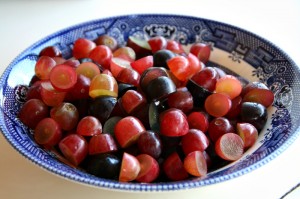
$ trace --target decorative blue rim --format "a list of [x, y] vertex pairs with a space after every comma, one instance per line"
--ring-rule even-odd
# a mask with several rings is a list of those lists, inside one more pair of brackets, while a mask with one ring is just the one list
[[[48, 36], [32, 45], [15, 58], [3, 73], [0, 82], [1, 93], [0, 98], [0, 124], [3, 135], [14, 148], [25, 157], [45, 169], [68, 179], [98, 187], [114, 190], [147, 191], [168, 191], [199, 187], [225, 181], [245, 174], [258, 168], [272, 160], [280, 154], [295, 141], [299, 134], [300, 112], [299, 103], [300, 87], [300, 73], [299, 68], [283, 51], [273, 44], [257, 35], [233, 26], [211, 20], [189, 16], [154, 14], [138, 14], [112, 17], [91, 21], [70, 27]], [[261, 142], [261, 146], [243, 160], [225, 169], [210, 173], [203, 179], [196, 178], [178, 182], [145, 184], [137, 183], [121, 183], [116, 181], [99, 178], [68, 166], [56, 159], [56, 155], [38, 147], [32, 138], [32, 134], [16, 117], [21, 104], [22, 89], [17, 85], [22, 84], [28, 84], [33, 72], [33, 65], [40, 50], [49, 45], [56, 45], [62, 50], [64, 57], [69, 57], [73, 41], [79, 37], [94, 39], [99, 35], [105, 33], [115, 37], [119, 43], [124, 44], [130, 34], [142, 37], [150, 37], [158, 33], [168, 38], [177, 40], [184, 44], [190, 44], [199, 41], [212, 44], [213, 48], [220, 49], [229, 53], [233, 61], [238, 62], [242, 60], [254, 67], [253, 76], [257, 76], [260, 80], [266, 83], [276, 94], [276, 100], [274, 104], [276, 112], [272, 114], [271, 126], [266, 131], [264, 138]]]

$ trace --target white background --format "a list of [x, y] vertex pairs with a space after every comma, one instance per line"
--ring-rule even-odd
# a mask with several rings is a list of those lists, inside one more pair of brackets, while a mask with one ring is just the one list
[[[168, 0], [164, 1], [160, 0], [107, 0], [103, 1], [87, 0], [52, 0], [6, 1], [0, 0], [0, 70], [1, 74], [13, 59], [26, 48], [35, 42], [59, 30], [79, 23], [110, 16], [137, 13], [165, 13], [189, 15], [220, 21], [245, 29], [259, 35], [275, 44], [284, 51], [300, 66], [300, 1], [294, 0], [281, 1], [273, 0], [268, 1], [258, 0], [245, 1], [231, 0]], [[286, 151], [266, 165], [246, 175], [221, 183], [196, 189], [165, 193], [148, 193], [138, 194], [109, 191], [87, 186], [63, 179], [44, 170], [30, 162], [13, 149], [0, 134], [0, 199], [17, 199], [21, 198], [42, 199], [62, 198], [67, 199], [87, 198], [91, 199], [98, 198], [107, 198], [111, 199], [118, 198], [126, 199], [133, 198], [170, 198], [174, 199], [181, 198], [261, 198], [276, 199], [282, 196], [300, 181], [300, 137]], [[300, 198], [300, 193], [299, 189], [285, 198]]]

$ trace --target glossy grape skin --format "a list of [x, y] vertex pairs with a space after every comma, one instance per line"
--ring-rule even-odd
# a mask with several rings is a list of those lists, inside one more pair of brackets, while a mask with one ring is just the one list
[[102, 132], [102, 125], [99, 120], [95, 117], [91, 116], [86, 116], [80, 120], [77, 125], [76, 132], [78, 134], [84, 136], [93, 136], [100, 135]]
[[253, 82], [250, 82], [246, 85], [243, 87], [241, 94], [242, 97], [244, 97], [246, 93], [247, 93], [253, 89], [264, 89], [268, 90], [269, 89], [265, 84], [261, 82], [256, 82], [257, 81]]
[[58, 145], [60, 150], [66, 159], [70, 161], [74, 166], [78, 166], [86, 157], [88, 153], [88, 144], [84, 137], [81, 136], [77, 134], [72, 134], [68, 135], [61, 140], [60, 141]]
[[118, 58], [120, 58], [130, 62], [132, 62], [136, 60], [136, 54], [134, 50], [130, 47], [126, 46], [122, 46], [124, 47], [121, 47], [117, 49], [113, 52], [113, 57]]
[[76, 59], [71, 59], [67, 60], [61, 64], [65, 64], [70, 66], [74, 68], [76, 68], [80, 65], [80, 61]]
[[48, 46], [44, 48], [40, 51], [39, 56], [39, 57], [43, 56], [56, 57], [62, 57], [62, 53], [60, 49], [56, 46]]
[[106, 69], [98, 63], [94, 61], [90, 58], [87, 57], [85, 58], [78, 59], [79, 63], [81, 64], [87, 62], [91, 62], [97, 65], [100, 70], [100, 72], [103, 72], [104, 70], [108, 70]]
[[136, 88], [134, 85], [122, 83], [119, 83], [118, 86], [118, 98], [121, 98], [127, 91], [132, 90], [137, 90], [137, 86]]
[[158, 134], [153, 131], [148, 131], [150, 130], [143, 132], [139, 137], [137, 141], [138, 148], [141, 153], [147, 154], [151, 156], [156, 159], [160, 157], [162, 150], [162, 143], [160, 138]]
[[206, 44], [202, 43], [195, 43], [191, 46], [190, 51], [192, 53], [196, 56], [197, 56], [200, 61], [206, 63], [209, 59], [211, 51], [210, 46]]
[[177, 54], [183, 55], [184, 53], [185, 55], [185, 52], [182, 46], [178, 41], [172, 40], [167, 40], [166, 49], [171, 51]]
[[117, 81], [122, 83], [129, 84], [133, 85], [137, 87], [139, 85], [140, 79], [140, 74], [136, 71], [133, 69], [129, 68], [125, 68], [123, 69], [119, 72], [117, 77], [116, 78]]
[[109, 153], [116, 152], [118, 149], [117, 144], [115, 140], [112, 135], [108, 134], [101, 134], [93, 136], [92, 136], [90, 140], [89, 141], [89, 155], [93, 155], [101, 153]]
[[151, 48], [152, 53], [156, 53], [158, 51], [166, 48], [167, 42], [166, 38], [161, 36], [157, 36], [153, 37], [149, 39], [147, 40], [149, 41], [147, 41]]
[[230, 75], [225, 75], [217, 80], [216, 85], [215, 91], [218, 93], [219, 93], [227, 94], [231, 100], [232, 99], [233, 99], [241, 94], [242, 89], [242, 85], [240, 81], [234, 76]]
[[155, 101], [159, 100], [162, 100], [168, 97], [170, 94], [175, 92], [176, 91], [176, 87], [172, 80], [168, 77], [164, 76], [159, 76], [161, 77], [158, 77], [149, 82], [149, 85], [147, 85], [146, 90], [146, 94], [150, 101], [151, 100]]
[[37, 80], [39, 81], [36, 81], [31, 85], [29, 87], [26, 94], [26, 101], [30, 100], [31, 99], [38, 99], [42, 100], [41, 93], [41, 81]]
[[117, 82], [114, 77], [104, 74], [99, 74], [95, 76], [91, 82], [89, 90], [89, 95], [93, 98], [101, 96], [108, 96], [117, 97], [118, 93], [118, 86]]
[[61, 57], [52, 57], [53, 59], [56, 63], [56, 65], [64, 64], [67, 60], [65, 58]]
[[153, 67], [154, 62], [153, 57], [154, 56], [150, 55], [145, 57], [144, 57], [134, 61], [130, 63], [131, 67], [135, 70], [141, 75], [142, 75], [142, 73], [146, 70], [151, 67]]
[[77, 59], [85, 58], [89, 56], [89, 54], [96, 46], [96, 44], [92, 41], [88, 39], [82, 38], [78, 38], [74, 43], [73, 49], [72, 52], [73, 56]]
[[113, 116], [111, 117], [104, 123], [103, 128], [103, 133], [114, 135], [114, 130], [116, 123], [122, 119], [122, 117], [118, 116]]
[[170, 155], [169, 155], [163, 163], [163, 170], [166, 176], [173, 181], [183, 180], [187, 178], [188, 178], [189, 175], [188, 174], [184, 168], [183, 163], [178, 154], [179, 153], [174, 152]]
[[49, 116], [49, 109], [47, 105], [42, 101], [39, 99], [30, 99], [22, 106], [18, 114], [18, 117], [21, 121], [23, 123], [27, 126], [32, 129], [34, 129], [39, 122], [43, 119]]
[[155, 180], [156, 180], [160, 173], [160, 170], [159, 165], [156, 159], [155, 159], [151, 156], [147, 154], [139, 154], [139, 155], [135, 157], [137, 158], [140, 164], [141, 169], [136, 179], [135, 180], [139, 182], [148, 183], [152, 182]]
[[220, 117], [213, 119], [209, 124], [208, 130], [208, 134], [210, 138], [213, 142], [216, 142], [223, 134], [227, 133], [234, 132], [234, 128], [228, 119], [224, 117]]
[[147, 102], [145, 97], [140, 93], [137, 91], [133, 90], [129, 90], [125, 92], [123, 96], [119, 99], [119, 104], [120, 102], [122, 107], [125, 111], [125, 112], [129, 114], [130, 115], [135, 113], [145, 106]]
[[200, 176], [205, 176], [207, 173], [207, 165], [205, 156], [204, 156], [202, 151], [194, 151], [188, 154], [187, 154], [184, 160], [183, 164], [186, 171], [193, 176], [202, 177]]
[[153, 65], [157, 67], [163, 67], [168, 69], [167, 61], [172, 58], [175, 57], [175, 53], [169, 50], [163, 49], [164, 50], [160, 50], [153, 54]]
[[123, 118], [119, 121], [117, 123], [115, 126], [115, 127], [114, 131], [117, 142], [119, 143], [122, 148], [127, 148], [132, 145], [136, 143], [140, 135], [146, 130], [144, 126], [141, 121], [137, 118], [132, 116], [128, 116], [124, 118]]
[[140, 81], [140, 85], [141, 89], [145, 92], [147, 91], [147, 87], [152, 80], [156, 78], [161, 76], [165, 76], [168, 77], [168, 74], [165, 68], [159, 67], [151, 67], [147, 69], [146, 69], [141, 76]]
[[243, 98], [243, 102], [255, 102], [261, 104], [266, 107], [268, 107], [272, 105], [275, 97], [273, 92], [271, 90], [267, 89], [253, 88], [255, 89], [252, 89], [245, 94]]
[[110, 116], [117, 103], [117, 99], [115, 97], [107, 96], [100, 96], [102, 97], [97, 97], [89, 101], [88, 114], [97, 118], [103, 125], [105, 122]]
[[112, 154], [107, 154], [100, 154], [94, 155], [89, 157], [87, 161], [87, 167], [86, 165], [87, 172], [94, 175], [102, 178], [113, 179], [117, 180], [118, 178], [121, 165], [121, 160], [116, 156]]
[[179, 89], [178, 88], [176, 92], [172, 93], [168, 96], [168, 104], [170, 108], [176, 108], [181, 110], [185, 113], [187, 113], [192, 110], [194, 104], [193, 102], [193, 98], [190, 92], [184, 87], [184, 88]]
[[129, 36], [127, 41], [126, 46], [130, 47], [134, 50], [136, 54], [136, 58], [139, 59], [141, 58], [152, 54], [150, 45], [148, 44], [147, 40], [138, 38], [138, 37], [133, 36]]
[[91, 80], [97, 75], [100, 74], [100, 70], [98, 66], [95, 63], [91, 62], [85, 62], [83, 63], [82, 63], [76, 67], [76, 72], [79, 76], [79, 74], [83, 75], [87, 77]]
[[190, 129], [198, 129], [205, 133], [206, 133], [208, 129], [209, 123], [208, 117], [206, 113], [198, 111], [194, 111], [190, 113], [187, 118], [188, 120], [189, 125]]
[[51, 70], [55, 67], [56, 63], [51, 57], [45, 56], [41, 56], [38, 60], [35, 65], [35, 75], [41, 80], [48, 80], [50, 78], [50, 74]]
[[191, 79], [189, 79], [186, 85], [186, 86], [191, 94], [193, 98], [193, 102], [195, 107], [200, 107], [202, 108], [204, 103], [208, 96], [209, 96], [213, 93], [203, 87], [199, 85], [194, 81]]
[[211, 92], [212, 92], [215, 90], [217, 81], [219, 78], [219, 76], [216, 70], [212, 67], [207, 67], [197, 73], [191, 77], [191, 81], [192, 80], [199, 85]]
[[37, 143], [47, 148], [50, 148], [58, 144], [62, 137], [62, 131], [59, 125], [54, 119], [50, 118], [44, 118], [37, 124], [34, 130], [34, 138]]
[[229, 111], [231, 107], [232, 103], [230, 99], [227, 95], [220, 93], [214, 93], [212, 94], [206, 98], [204, 106], [205, 106], [205, 109], [208, 113], [209, 114], [215, 117], [221, 117], [226, 115]]
[[174, 137], [178, 136], [182, 136], [188, 133], [189, 128], [187, 118], [185, 114], [180, 110], [178, 109], [172, 108], [165, 111], [160, 114], [160, 132], [162, 135]]
[[170, 70], [178, 80], [182, 81], [186, 81], [190, 76], [189, 66], [189, 62], [187, 58], [183, 56], [177, 56], [168, 60], [167, 63], [168, 67]]
[[[66, 102], [72, 102], [80, 112], [80, 118], [93, 115], [104, 124], [103, 133], [110, 133], [109, 137], [114, 136], [116, 124], [124, 117], [130, 115], [139, 119], [143, 124], [146, 130], [152, 129], [160, 140], [161, 150], [160, 154], [156, 158], [161, 165], [172, 153], [176, 152], [181, 162], [184, 160], [184, 155], [189, 156], [186, 161], [185, 171], [189, 170], [188, 178], [192, 175], [200, 176], [190, 171], [191, 167], [195, 172], [199, 167], [197, 168], [198, 151], [191, 155], [183, 150], [184, 137], [188, 134], [174, 137], [162, 135], [160, 127], [159, 114], [166, 110], [174, 108], [182, 110], [185, 114], [189, 131], [197, 129], [202, 130], [209, 137], [208, 126], [208, 122], [219, 115], [200, 114], [205, 110], [204, 102], [207, 97], [215, 93], [225, 93], [217, 88], [218, 81], [227, 75], [221, 68], [211, 67], [216, 71], [217, 75], [207, 76], [202, 80], [208, 85], [215, 80], [217, 81], [214, 89], [209, 90], [196, 82], [198, 73], [207, 68], [200, 58], [199, 58], [191, 52], [184, 52], [181, 45], [177, 42], [173, 41], [168, 41], [168, 49], [174, 50], [174, 53], [167, 49], [167, 44], [160, 40], [154, 54], [160, 50], [169, 51], [175, 56], [180, 56], [188, 60], [184, 77], [179, 79], [169, 70], [165, 68], [161, 71], [159, 67], [153, 67], [153, 56], [149, 55], [145, 57], [140, 58], [141, 54], [139, 51], [137, 57], [141, 59], [136, 60], [136, 54], [133, 49], [127, 46], [126, 49], [131, 49], [135, 54], [132, 54], [124, 48], [118, 48], [112, 58], [110, 63], [109, 68], [105, 69], [98, 63], [90, 58], [81, 58], [79, 62], [92, 62], [96, 67], [92, 67], [90, 72], [93, 72], [93, 68], [105, 75], [113, 77], [117, 80], [118, 91], [116, 96], [107, 96], [105, 91], [94, 91], [95, 97], [87, 96], [86, 88], [90, 88], [91, 79], [93, 79], [94, 74], [89, 78], [78, 78], [85, 77], [81, 73], [77, 73], [77, 83], [69, 90], [59, 91], [59, 88], [41, 86], [41, 82], [48, 84], [48, 80], [41, 80], [37, 78], [36, 82], [41, 81], [32, 87], [32, 94], [28, 95], [30, 99], [37, 97], [45, 100], [48, 106], [56, 108]], [[252, 140], [252, 136], [248, 137], [248, 130], [243, 129], [242, 133], [239, 133], [238, 126], [243, 119], [241, 110], [243, 102], [250, 101], [265, 92], [259, 89], [267, 89], [259, 84], [254, 84], [254, 86], [246, 87], [240, 95], [236, 97], [230, 97], [231, 103], [231, 107], [224, 117], [228, 118], [232, 126], [237, 125], [235, 129], [226, 132], [232, 134], [235, 130], [237, 134], [245, 135], [246, 139]], [[152, 81], [163, 76], [170, 79], [174, 83], [176, 92], [165, 95], [161, 98], [157, 97], [152, 98], [147, 95], [147, 88]], [[216, 142], [212, 141], [205, 150], [201, 153], [204, 158], [200, 158], [202, 163], [205, 158], [208, 169], [212, 171], [221, 167], [233, 160], [224, 160], [215, 154]], [[127, 108], [128, 112], [122, 107], [121, 98], [128, 90], [140, 92], [140, 94], [147, 97], [148, 103], [138, 108]], [[138, 141], [143, 138], [147, 131], [145, 131], [135, 136], [139, 138], [137, 142], [125, 148], [119, 148], [118, 151], [112, 151], [119, 159], [124, 152], [136, 156], [144, 152], [139, 145]], [[122, 70], [125, 74], [129, 71], [135, 70], [136, 66], [139, 70], [140, 79], [138, 84], [129, 83], [127, 80], [131, 80], [135, 78], [128, 78], [124, 81], [126, 75], [120, 75]], [[78, 60], [73, 57], [69, 60], [59, 57], [57, 58], [51, 58], [58, 64], [64, 63], [75, 69], [79, 67]], [[101, 140], [100, 135], [104, 137], [109, 134], [99, 134], [97, 135], [84, 135], [91, 145], [96, 145], [90, 140]], [[89, 155], [84, 158], [83, 162], [73, 163], [73, 165], [81, 166], [85, 170], [89, 159], [95, 155]], [[176, 96], [177, 93], [185, 94], [189, 92], [190, 94], [185, 103], [186, 107], [175, 104], [186, 100], [181, 99], [180, 95]], [[107, 35], [101, 35], [97, 45], [105, 45], [105, 40]], [[120, 163], [117, 174], [112, 177], [106, 177], [115, 180], [123, 180], [120, 178]], [[139, 164], [141, 171], [144, 166], [149, 168], [150, 161], [145, 161]], [[76, 133], [76, 129], [64, 131], [64, 136]], [[166, 175], [163, 170], [156, 182], [161, 182]], [[134, 45], [139, 47], [136, 49], [143, 51], [143, 47], [133, 41]], [[146, 144], [139, 144], [143, 147], [152, 142], [151, 139], [143, 142]], [[127, 62], [115, 62], [114, 59], [122, 59]], [[131, 178], [137, 182], [147, 182], [136, 178]], [[249, 148], [244, 139], [244, 150]], [[241, 85], [245, 85], [248, 81], [241, 81]], [[192, 145], [193, 141], [188, 141], [188, 145]], [[226, 151], [221, 151], [222, 155], [226, 155]], [[135, 162], [133, 166], [138, 166], [137, 161], [132, 161]], [[254, 101], [260, 103], [266, 106], [262, 101]], [[56, 143], [53, 147], [60, 148]], [[50, 92], [45, 96], [45, 90]], [[249, 98], [250, 92], [255, 92]], [[148, 93], [155, 89], [148, 89]], [[213, 148], [213, 153], [208, 149]], [[99, 88], [100, 82], [95, 88]], [[189, 113], [193, 113], [191, 119]], [[119, 75], [124, 77], [118, 79]], [[114, 53], [111, 47], [107, 46]], [[258, 88], [260, 91], [253, 91]], [[117, 67], [111, 67], [116, 65], [120, 65]], [[154, 72], [146, 75], [150, 71]], [[239, 80], [243, 78], [235, 77]], [[133, 173], [137, 174], [137, 169]], [[145, 40], [140, 43], [148, 42]], [[131, 111], [135, 109], [139, 111]], [[84, 79], [89, 79], [89, 82]], [[193, 100], [193, 105], [190, 104]], [[200, 96], [199, 89], [194, 88], [200, 88]], [[81, 96], [81, 89], [83, 92]], [[72, 158], [76, 161], [76, 158]]]
[[192, 152], [195, 151], [200, 151], [202, 152], [206, 150], [206, 149], [209, 145], [209, 140], [205, 134], [200, 130], [196, 129], [190, 129], [187, 134], [184, 135], [181, 140], [181, 145], [184, 153], [187, 155]]
[[246, 149], [254, 145], [256, 141], [258, 138], [258, 133], [257, 129], [251, 124], [249, 123], [238, 123], [236, 127], [237, 131], [237, 133], [242, 139], [244, 143], [244, 148]]
[[241, 121], [244, 122], [250, 123], [256, 127], [258, 131], [262, 130], [266, 123], [268, 118], [267, 111], [266, 107], [258, 103], [252, 102], [245, 102], [243, 103], [242, 104], [241, 111], [240, 116], [241, 114]]
[[238, 96], [231, 100], [232, 104], [231, 102], [231, 107], [227, 114], [224, 116], [230, 119], [233, 119], [238, 117], [240, 113], [241, 109], [241, 107], [243, 100], [241, 96]]
[[189, 68], [188, 76], [189, 78], [191, 77], [198, 72], [200, 72], [204, 67], [205, 69], [205, 65], [204, 63], [199, 61], [196, 56], [191, 53], [190, 52], [187, 56], [187, 57], [189, 64], [188, 68]]
[[110, 62], [113, 55], [111, 50], [108, 46], [102, 45], [98, 45], [89, 53], [88, 57], [102, 66], [106, 69], [109, 69], [110, 67]]
[[66, 98], [71, 101], [83, 99], [88, 99], [89, 97], [89, 89], [91, 82], [91, 80], [87, 77], [83, 75], [79, 74], [77, 77], [77, 81], [75, 85], [72, 88], [72, 89], [67, 92], [67, 94]]
[[50, 111], [50, 116], [59, 124], [62, 129], [67, 131], [70, 130], [74, 129], [77, 125], [79, 118], [79, 114], [77, 109], [73, 104], [66, 102], [64, 102], [58, 106], [52, 107]]
[[106, 34], [104, 35], [102, 35], [98, 37], [95, 41], [96, 45], [104, 45], [110, 48], [112, 52], [113, 51], [116, 50], [118, 46], [118, 44], [115, 38]]
[[57, 106], [61, 104], [64, 100], [66, 95], [66, 92], [57, 91], [52, 85], [50, 82], [51, 81], [43, 81], [41, 84], [41, 92], [40, 92], [42, 100], [46, 105], [51, 106]]
[[122, 182], [127, 182], [132, 181], [136, 179], [141, 169], [140, 163], [139, 162], [136, 157], [132, 155], [125, 152], [123, 154], [119, 176], [119, 181]]

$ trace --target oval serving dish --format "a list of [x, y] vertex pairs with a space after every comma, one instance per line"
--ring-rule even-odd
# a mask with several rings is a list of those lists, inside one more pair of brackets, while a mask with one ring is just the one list
[[[32, 45], [15, 58], [3, 73], [0, 82], [1, 91], [0, 96], [1, 105], [0, 122], [2, 132], [9, 143], [21, 154], [36, 164], [53, 173], [68, 179], [97, 187], [113, 190], [148, 191], [168, 191], [199, 187], [222, 182], [240, 176], [264, 165], [276, 157], [292, 144], [299, 134], [300, 110], [300, 71], [293, 61], [280, 49], [265, 39], [242, 29], [226, 24], [206, 19], [187, 16], [173, 15], [125, 15], [96, 20], [70, 27], [48, 36]], [[56, 45], [62, 52], [64, 58], [70, 58], [72, 50], [72, 44], [78, 38], [83, 37], [93, 40], [102, 34], [107, 34], [114, 37], [121, 44], [125, 44], [130, 35], [146, 39], [159, 35], [178, 41], [188, 49], [192, 43], [199, 42], [210, 44], [212, 48], [212, 53], [208, 65], [221, 67], [251, 81], [260, 81], [266, 84], [275, 94], [275, 100], [272, 107], [268, 108], [268, 120], [255, 145], [246, 152], [241, 159], [210, 173], [206, 177], [189, 179], [184, 181], [155, 183], [148, 184], [142, 183], [123, 183], [112, 180], [102, 179], [70, 166], [58, 160], [57, 155], [40, 147], [33, 139], [31, 130], [24, 126], [16, 116], [24, 100], [25, 90], [23, 85], [28, 85], [34, 73], [34, 66], [40, 52], [45, 46]]]

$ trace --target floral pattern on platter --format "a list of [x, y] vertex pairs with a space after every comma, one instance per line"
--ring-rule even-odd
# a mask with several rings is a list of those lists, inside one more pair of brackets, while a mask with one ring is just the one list
[[[288, 56], [273, 44], [258, 36], [236, 27], [214, 21], [194, 17], [174, 15], [128, 15], [97, 20], [77, 25], [53, 34], [34, 44], [19, 55], [6, 69], [0, 81], [1, 90], [0, 97], [1, 106], [0, 123], [3, 134], [13, 147], [30, 160], [48, 170], [69, 179], [103, 188], [136, 191], [159, 191], [185, 189], [217, 183], [245, 174], [265, 164], [277, 156], [293, 142], [299, 134], [300, 112], [299, 104], [300, 96], [300, 73], [298, 68]], [[34, 66], [38, 54], [45, 46], [54, 45], [60, 48], [65, 58], [70, 58], [73, 42], [80, 37], [84, 37], [93, 40], [102, 34], [108, 34], [114, 37], [120, 44], [125, 45], [127, 38], [132, 35], [146, 39], [158, 35], [177, 40], [186, 47], [195, 42], [201, 42], [210, 44], [213, 54], [218, 53], [217, 49], [226, 52], [229, 63], [235, 63], [240, 67], [244, 67], [243, 62], [251, 65], [252, 73], [246, 75], [253, 77], [265, 83], [276, 95], [273, 106], [275, 111], [270, 112], [270, 124], [265, 130], [259, 143], [251, 154], [225, 168], [209, 174], [203, 179], [192, 179], [181, 182], [148, 184], [128, 183], [120, 183], [115, 181], [98, 178], [64, 163], [63, 159], [58, 153], [40, 148], [32, 139], [32, 132], [18, 120], [17, 115], [19, 109], [24, 100], [24, 94], [33, 72]], [[211, 63], [230, 70], [230, 64], [223, 65]]]

